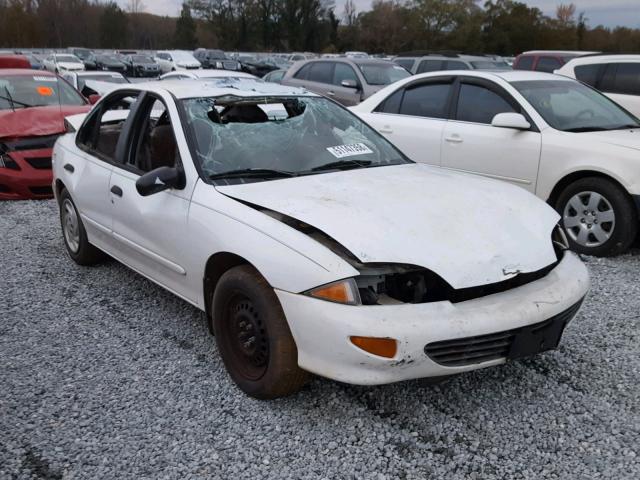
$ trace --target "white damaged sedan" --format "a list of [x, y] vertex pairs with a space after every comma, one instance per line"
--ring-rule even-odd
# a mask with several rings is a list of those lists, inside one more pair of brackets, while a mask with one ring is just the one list
[[260, 398], [273, 398], [297, 391], [311, 373], [348, 383], [370, 385], [424, 377], [440, 377], [496, 365], [557, 347], [566, 325], [576, 314], [589, 288], [588, 272], [577, 256], [566, 249], [566, 240], [557, 226], [560, 217], [543, 201], [515, 186], [413, 163], [355, 115], [328, 99], [298, 89], [251, 80], [158, 82], [122, 86], [104, 97], [88, 115], [68, 118], [69, 133], [58, 140], [53, 153], [54, 185], [66, 248], [71, 258], [81, 265], [95, 264], [107, 254], [206, 312], [222, 358], [231, 377], [245, 393]]

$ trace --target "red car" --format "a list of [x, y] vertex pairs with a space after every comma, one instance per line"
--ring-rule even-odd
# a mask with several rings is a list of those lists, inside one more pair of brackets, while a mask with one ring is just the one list
[[88, 112], [91, 107], [86, 99], [65, 81], [49, 72], [21, 69], [2, 69], [0, 73], [0, 199], [31, 199], [48, 198], [52, 196], [52, 166], [51, 162], [52, 148], [57, 138], [65, 132], [64, 116]]

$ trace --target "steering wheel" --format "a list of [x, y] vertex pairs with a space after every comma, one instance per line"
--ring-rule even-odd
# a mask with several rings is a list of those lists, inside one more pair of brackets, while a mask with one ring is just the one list
[[587, 115], [589, 115], [586, 119], [593, 119], [595, 116], [595, 114], [593, 110], [589, 109], [583, 109], [585, 110], [581, 110], [575, 117], [576, 120], [581, 118]]

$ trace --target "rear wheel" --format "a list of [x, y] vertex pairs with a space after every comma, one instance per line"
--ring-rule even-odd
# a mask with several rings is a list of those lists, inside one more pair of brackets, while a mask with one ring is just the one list
[[634, 204], [625, 191], [615, 183], [607, 179], [598, 177], [590, 177], [576, 180], [561, 192], [556, 203], [556, 209], [562, 217], [562, 222], [572, 249], [580, 253], [598, 256], [606, 256], [619, 254], [627, 250], [635, 239], [638, 229], [638, 217]]
[[220, 278], [214, 294], [212, 307], [214, 332], [219, 351], [226, 368], [234, 382], [248, 395], [261, 399], [270, 399], [289, 395], [299, 390], [307, 380], [309, 374], [298, 367], [297, 358], [297, 349], [281, 306], [273, 290], [262, 276], [253, 268], [247, 265], [242, 265], [229, 270]]
[[69, 255], [77, 264], [85, 266], [96, 264], [103, 260], [105, 256], [103, 252], [89, 243], [84, 226], [73, 202], [67, 190], [63, 189], [60, 195], [60, 218], [65, 246]]

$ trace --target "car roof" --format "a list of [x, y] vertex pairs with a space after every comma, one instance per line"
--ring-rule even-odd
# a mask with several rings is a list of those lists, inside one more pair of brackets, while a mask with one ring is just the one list
[[554, 55], [552, 54], [567, 55], [584, 55], [593, 54], [599, 52], [589, 51], [583, 51], [561, 50], [533, 50], [529, 51], [525, 51], [520, 55], [542, 55], [547, 54]]
[[45, 70], [21, 69], [12, 68], [8, 69], [0, 69], [0, 76], [19, 76], [30, 75], [39, 76], [56, 77], [53, 73]]
[[131, 91], [132, 90], [148, 91], [152, 92], [164, 90], [178, 99], [201, 97], [214, 97], [228, 95], [247, 97], [282, 96], [297, 96], [320, 97], [315, 94], [304, 89], [267, 82], [258, 79], [246, 78], [229, 78], [222, 77], [205, 80], [194, 80], [190, 79], [176, 80], [167, 80], [129, 84], [114, 90], [115, 91], [122, 89]]
[[[497, 76], [508, 82], [544, 80], [549, 80], [572, 81], [572, 79], [562, 76], [544, 72], [521, 70], [507, 70], [503, 71], [479, 71], [487, 75]], [[462, 71], [465, 72], [468, 74], [468, 71]]]
[[640, 54], [591, 54], [574, 58], [573, 58], [564, 65], [572, 65], [593, 63], [604, 62], [602, 61], [611, 62], [623, 62], [625, 61], [640, 62]]

